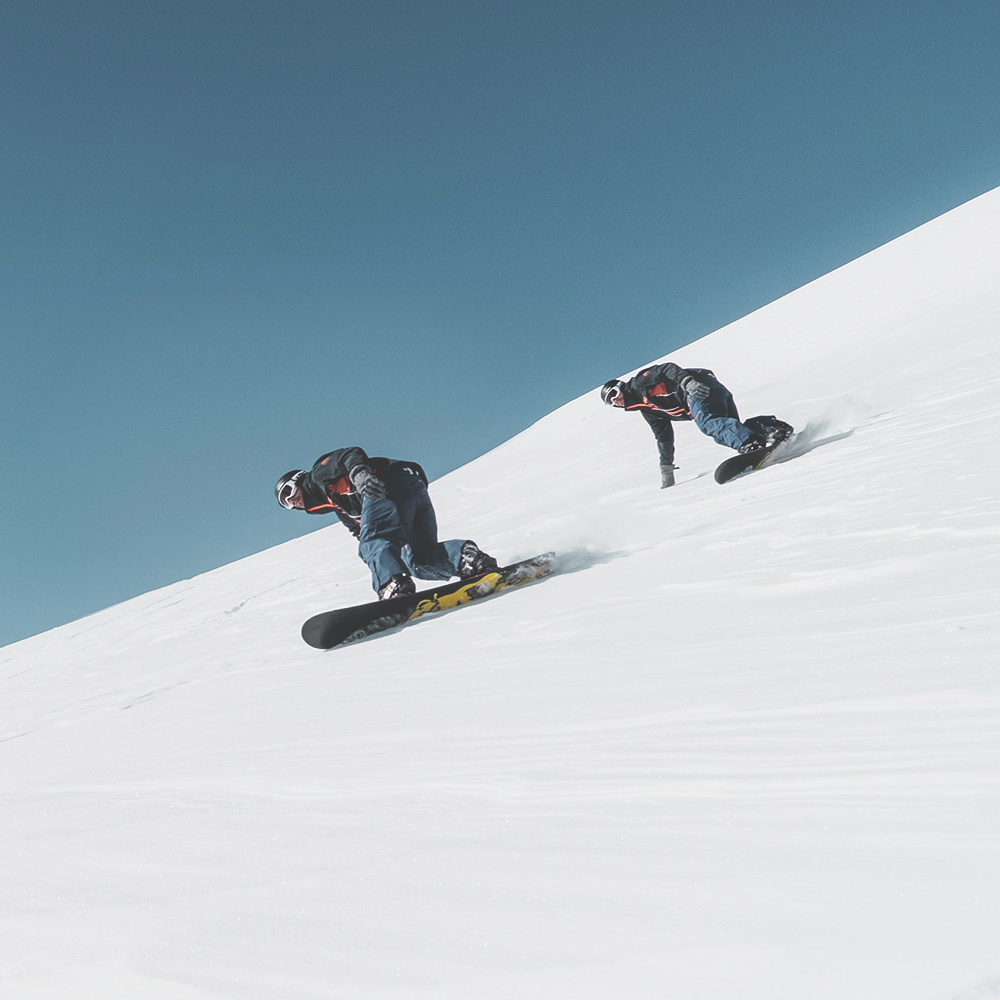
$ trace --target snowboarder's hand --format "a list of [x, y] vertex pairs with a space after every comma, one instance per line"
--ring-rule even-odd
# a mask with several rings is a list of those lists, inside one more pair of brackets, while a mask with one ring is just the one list
[[675, 485], [674, 472], [676, 466], [670, 465], [663, 465], [660, 467], [661, 475], [661, 489], [669, 488]]
[[381, 479], [377, 477], [371, 469], [363, 466], [359, 466], [350, 471], [351, 482], [362, 496], [369, 499], [379, 499], [386, 495], [386, 485]]
[[710, 388], [690, 375], [680, 379], [679, 385], [682, 391], [687, 395], [695, 399], [702, 400], [707, 399], [710, 394]]

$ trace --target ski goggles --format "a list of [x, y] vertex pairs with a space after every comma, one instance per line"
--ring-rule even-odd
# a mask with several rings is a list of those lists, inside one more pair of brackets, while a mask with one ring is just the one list
[[617, 401], [623, 396], [623, 386], [619, 383], [613, 383], [604, 385], [601, 395], [603, 402], [608, 405], [616, 405]]
[[294, 509], [292, 501], [299, 488], [298, 483], [305, 472], [299, 472], [285, 483], [281, 488], [278, 494], [278, 501], [283, 508], [290, 509]]

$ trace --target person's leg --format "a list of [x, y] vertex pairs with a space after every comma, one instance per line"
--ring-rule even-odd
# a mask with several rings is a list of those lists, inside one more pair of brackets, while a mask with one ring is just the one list
[[412, 574], [422, 579], [433, 580], [447, 580], [459, 574], [459, 561], [464, 540], [453, 539], [442, 542], [438, 540], [438, 531], [435, 513], [424, 483], [415, 474], [407, 486], [408, 495], [412, 498], [412, 517], [409, 544], [403, 551], [403, 558], [407, 563]]
[[385, 496], [377, 499], [366, 498], [363, 502], [361, 517], [361, 532], [359, 538], [359, 555], [372, 571], [373, 588], [377, 593], [396, 573], [410, 573], [410, 569], [403, 557], [403, 548], [410, 541], [413, 503], [405, 483], [399, 484], [399, 474], [387, 477]]
[[706, 379], [704, 383], [710, 388], [709, 396], [704, 400], [689, 398], [689, 408], [693, 419], [700, 430], [720, 444], [738, 450], [758, 436], [755, 431], [739, 420], [737, 407], [731, 393], [716, 378]]

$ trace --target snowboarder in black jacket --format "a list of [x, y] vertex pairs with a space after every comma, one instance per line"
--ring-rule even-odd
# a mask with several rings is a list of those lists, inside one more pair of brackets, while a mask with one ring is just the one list
[[352, 447], [331, 451], [319, 458], [311, 470], [293, 470], [278, 479], [274, 493], [280, 505], [287, 509], [300, 509], [312, 514], [335, 514], [359, 541], [359, 555], [372, 571], [373, 587], [382, 599], [415, 593], [413, 576], [431, 580], [447, 580], [454, 576], [470, 578], [498, 568], [497, 562], [469, 539], [438, 542], [436, 516], [427, 491], [428, 480], [421, 466], [414, 462], [369, 457], [360, 447]]
[[627, 381], [611, 379], [601, 389], [601, 400], [609, 406], [640, 412], [653, 431], [658, 447], [661, 475], [661, 488], [674, 486], [674, 442], [673, 421], [694, 421], [701, 431], [723, 445], [741, 453], [774, 446], [793, 434], [792, 426], [772, 416], [757, 416], [741, 422], [732, 394], [709, 369], [681, 368], [671, 361], [646, 368]]

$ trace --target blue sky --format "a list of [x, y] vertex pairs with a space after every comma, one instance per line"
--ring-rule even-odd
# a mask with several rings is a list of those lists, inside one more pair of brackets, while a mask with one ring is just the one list
[[[995, 1], [939, 3], [544, 2], [203, 0], [8, 0], [0, 9], [0, 336], [0, 438], [3, 460], [0, 645], [325, 526], [329, 521], [281, 511], [271, 493], [276, 476], [340, 445], [421, 461], [434, 478], [483, 453], [553, 409], [609, 378], [687, 343], [1000, 183], [1000, 19]], [[530, 489], [531, 483], [497, 483], [497, 490]]]

